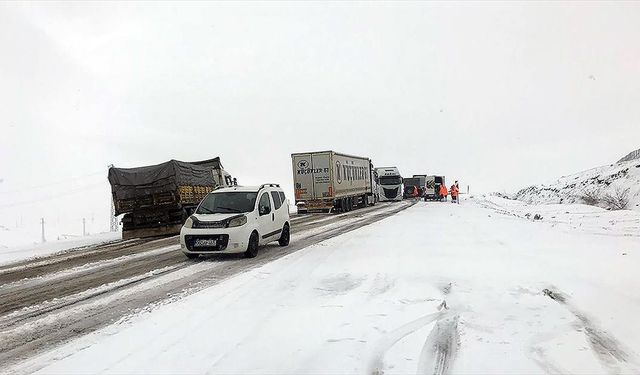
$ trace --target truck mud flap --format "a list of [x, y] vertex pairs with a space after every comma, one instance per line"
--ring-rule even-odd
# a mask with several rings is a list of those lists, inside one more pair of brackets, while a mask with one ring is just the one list
[[143, 228], [139, 229], [123, 230], [122, 235], [123, 240], [138, 238], [165, 236], [175, 235], [179, 234], [182, 226], [182, 224], [177, 224], [173, 225], [165, 226], [150, 228]]

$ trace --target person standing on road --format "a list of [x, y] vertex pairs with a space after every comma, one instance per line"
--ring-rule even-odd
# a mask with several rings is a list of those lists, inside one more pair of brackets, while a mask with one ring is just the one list
[[443, 184], [441, 184], [439, 190], [440, 201], [444, 200], [446, 203], [448, 192], [446, 186]]
[[458, 185], [454, 184], [451, 186], [450, 193], [452, 197], [452, 203], [459, 203], [458, 200], [458, 195], [459, 191], [457, 186]]

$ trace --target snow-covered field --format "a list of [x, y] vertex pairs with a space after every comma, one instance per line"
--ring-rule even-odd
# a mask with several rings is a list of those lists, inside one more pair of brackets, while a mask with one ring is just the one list
[[[592, 373], [638, 373], [640, 345], [639, 255], [640, 241], [637, 230], [640, 213], [628, 211], [604, 212], [581, 206], [546, 207], [544, 211], [516, 202], [491, 197], [464, 200], [461, 205], [422, 202], [388, 219], [310, 247], [227, 280], [215, 286], [84, 337], [22, 364], [12, 372], [39, 370], [44, 373], [403, 373]], [[540, 213], [544, 219], [534, 221], [525, 213]], [[598, 226], [607, 227], [606, 236], [593, 230]], [[612, 219], [624, 224], [610, 225]], [[592, 223], [581, 227], [580, 221]]]
[[502, 214], [514, 216], [529, 220], [538, 220], [567, 231], [579, 231], [583, 233], [611, 236], [631, 236], [640, 237], [640, 211], [624, 210], [613, 211], [594, 206], [582, 204], [529, 204], [516, 200], [511, 200], [489, 195], [477, 196], [475, 201], [478, 205], [492, 209]]
[[556, 181], [544, 184], [530, 186], [521, 190], [515, 194], [513, 198], [532, 204], [563, 203], [584, 203], [584, 193], [591, 193], [602, 200], [596, 204], [603, 207], [610, 206], [601, 199], [608, 195], [614, 197], [628, 189], [628, 196], [629, 204], [627, 208], [640, 211], [640, 159], [634, 159], [596, 168], [562, 177]]

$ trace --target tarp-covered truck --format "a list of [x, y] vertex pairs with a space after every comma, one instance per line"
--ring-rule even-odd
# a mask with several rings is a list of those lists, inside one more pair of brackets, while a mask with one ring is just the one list
[[116, 215], [125, 214], [122, 219], [123, 231], [123, 239], [178, 234], [182, 225], [203, 198], [210, 192], [220, 186], [231, 186], [236, 182], [223, 168], [218, 157], [207, 160], [194, 162], [185, 162], [173, 160], [156, 165], [134, 168], [109, 168], [108, 179], [111, 185], [113, 201]]
[[361, 207], [374, 204], [378, 201], [377, 196], [376, 179], [370, 158], [361, 157], [338, 153], [331, 151], [318, 152], [298, 153], [292, 154], [292, 160], [295, 200], [298, 212], [303, 213], [310, 211], [335, 211], [346, 212], [355, 207]]

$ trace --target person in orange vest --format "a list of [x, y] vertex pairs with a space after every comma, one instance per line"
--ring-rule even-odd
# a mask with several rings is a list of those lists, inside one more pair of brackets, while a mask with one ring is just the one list
[[452, 198], [452, 203], [459, 203], [458, 198], [458, 192], [459, 194], [458, 186], [455, 184], [454, 183], [451, 187], [450, 191]]
[[446, 186], [443, 184], [441, 184], [439, 190], [440, 200], [442, 201], [443, 199], [446, 203], [448, 192]]
[[418, 189], [416, 186], [413, 186], [412, 197], [414, 198], [418, 197], [419, 194]]

